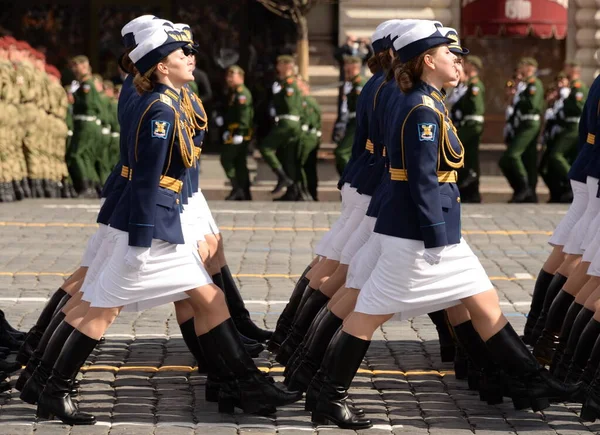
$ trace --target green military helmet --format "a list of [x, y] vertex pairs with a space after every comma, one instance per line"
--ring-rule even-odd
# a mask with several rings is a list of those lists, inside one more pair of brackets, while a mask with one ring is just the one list
[[234, 73], [232, 74], [238, 73], [243, 76], [245, 75], [245, 71], [239, 66], [237, 65], [233, 65], [229, 67], [228, 67], [226, 72], [229, 74], [230, 73]]
[[293, 55], [279, 55], [278, 57], [277, 55], [276, 62], [278, 63], [282, 63], [291, 64], [295, 63], [295, 61]]
[[468, 55], [464, 60], [474, 66], [480, 70], [483, 68], [483, 63], [480, 57], [479, 57], [475, 55]]
[[362, 60], [359, 56], [355, 56], [345, 55], [343, 57], [344, 64], [362, 64]]
[[529, 65], [533, 66], [537, 68], [538, 67], [538, 63], [536, 59], [532, 57], [524, 57], [520, 59], [519, 64], [520, 65]]
[[563, 70], [559, 72], [556, 77], [556, 81], [562, 80], [568, 78], [568, 77], [567, 73]]
[[581, 63], [578, 61], [571, 59], [572, 60], [568, 60], [565, 62], [565, 66], [572, 67], [581, 67]]
[[72, 64], [89, 63], [89, 59], [87, 56], [83, 55], [78, 55], [71, 58], [71, 62]]

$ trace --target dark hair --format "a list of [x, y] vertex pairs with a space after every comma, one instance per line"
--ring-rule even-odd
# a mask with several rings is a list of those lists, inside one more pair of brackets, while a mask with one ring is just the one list
[[118, 63], [122, 70], [129, 74], [133, 75], [137, 74], [137, 70], [132, 60], [130, 59], [129, 54], [132, 50], [127, 50], [119, 59]]
[[426, 55], [432, 55], [437, 51], [439, 47], [434, 47], [405, 63], [401, 63], [398, 58], [394, 60], [392, 68], [394, 72], [395, 80], [403, 93], [407, 93], [412, 90], [416, 82], [420, 79], [424, 69], [424, 59]]
[[367, 61], [367, 65], [369, 69], [372, 74], [375, 74], [381, 71], [382, 69], [378, 55], [379, 54], [374, 54], [374, 55], [370, 57]]
[[154, 66], [143, 75], [137, 72], [133, 81], [135, 87], [137, 92], [141, 95], [146, 92], [151, 92], [154, 88], [157, 82], [157, 78], [155, 74], [156, 70], [156, 66]]

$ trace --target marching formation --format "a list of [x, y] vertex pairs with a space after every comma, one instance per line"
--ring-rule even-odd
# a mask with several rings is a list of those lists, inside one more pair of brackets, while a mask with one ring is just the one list
[[[465, 150], [445, 104], [446, 93], [460, 83], [464, 60], [470, 62], [455, 30], [427, 20], [389, 20], [378, 26], [372, 38], [375, 54], [368, 64], [373, 73], [356, 98], [353, 145], [339, 184], [342, 196], [342, 215], [316, 247], [316, 255], [299, 279], [273, 333], [259, 328], [251, 320], [227, 264], [222, 238], [201, 190], [198, 165], [208, 118], [200, 101], [187, 87], [192, 77], [193, 40], [189, 26], [143, 15], [122, 28], [124, 50], [120, 65], [129, 73], [119, 98], [120, 162], [108, 178], [98, 219], [99, 229], [90, 239], [79, 268], [51, 298], [21, 347], [17, 360], [26, 366], [16, 383], [22, 400], [37, 405], [37, 418], [58, 418], [68, 424], [94, 424], [95, 417], [78, 409], [70, 396], [77, 391], [76, 374], [121, 311], [142, 310], [173, 302], [184, 341], [207, 377], [206, 400], [218, 403], [219, 412], [242, 411], [266, 416], [303, 398], [315, 424], [333, 423], [341, 428], [361, 429], [373, 426], [363, 410], [350, 402], [347, 391], [368, 349], [374, 332], [395, 314], [402, 320], [428, 313], [439, 332], [442, 360], [454, 360], [457, 377], [468, 381], [490, 405], [509, 397], [517, 409], [543, 410], [551, 401], [584, 400], [588, 395], [579, 383], [560, 381], [538, 362], [501, 312], [498, 296], [479, 261], [461, 235], [461, 203], [456, 172], [464, 166]], [[562, 333], [555, 323], [565, 318], [565, 303], [576, 299], [562, 284], [573, 281], [593, 295], [600, 281], [582, 278], [592, 272], [581, 259], [583, 237], [600, 207], [596, 194], [598, 179], [588, 174], [588, 184], [572, 182], [576, 196], [554, 250], [540, 276], [534, 302], [541, 337], [534, 353], [541, 359]], [[302, 172], [279, 161], [270, 141], [302, 133], [290, 113], [260, 146], [291, 196], [303, 196]], [[253, 360], [266, 344], [286, 370], [284, 386], [258, 370]], [[579, 135], [592, 145], [595, 139], [597, 86], [593, 87]], [[600, 318], [595, 321], [591, 312], [579, 342], [600, 336]], [[233, 101], [247, 100], [244, 89], [232, 76]], [[595, 414], [597, 388], [592, 382], [586, 412]], [[288, 59], [280, 59], [281, 88], [288, 86]], [[469, 99], [476, 95], [476, 71], [469, 69]], [[582, 163], [592, 162], [593, 148], [587, 145], [582, 152]], [[582, 314], [592, 310], [595, 300], [571, 321], [574, 332]], [[241, 127], [229, 135], [243, 138], [248, 132]], [[579, 344], [572, 349], [572, 367], [579, 354]], [[561, 361], [568, 357], [570, 340], [566, 340]], [[588, 353], [600, 361], [600, 346]], [[282, 100], [292, 96], [285, 90]]]

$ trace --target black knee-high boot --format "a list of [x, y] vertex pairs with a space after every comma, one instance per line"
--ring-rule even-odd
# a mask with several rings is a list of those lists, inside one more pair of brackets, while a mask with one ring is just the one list
[[47, 346], [55, 331], [62, 322], [66, 316], [64, 313], [60, 312], [54, 316], [45, 331], [37, 347], [31, 356], [25, 368], [21, 373], [15, 385], [15, 390], [21, 391], [26, 382], [28, 381], [39, 364], [41, 359], [43, 356]]
[[285, 367], [283, 374], [285, 378], [284, 383], [287, 385], [289, 381], [289, 377], [300, 363], [303, 359], [307, 349], [311, 342], [323, 318], [326, 314], [328, 310], [327, 305], [324, 305], [313, 320], [300, 345], [296, 349], [290, 358], [287, 365]]
[[253, 361], [245, 350], [234, 323], [232, 319], [228, 319], [212, 329], [206, 334], [208, 339], [212, 340], [210, 349], [218, 355], [228, 369], [234, 376], [234, 380], [221, 385], [219, 396], [219, 412], [233, 412], [235, 407], [241, 408], [246, 412], [257, 413], [267, 405], [275, 407], [294, 403], [302, 398], [302, 393], [287, 391], [274, 383], [256, 367]]
[[31, 404], [37, 403], [39, 397], [50, 375], [54, 363], [60, 354], [66, 341], [74, 330], [74, 328], [63, 320], [58, 326], [50, 338], [37, 367], [34, 370], [31, 376], [23, 386], [20, 395], [21, 400]]
[[300, 303], [304, 292], [310, 281], [305, 275], [310, 271], [311, 267], [309, 265], [305, 270], [300, 278], [297, 282], [291, 295], [289, 300], [281, 314], [277, 322], [275, 330], [269, 341], [268, 350], [272, 352], [276, 351], [285, 339], [292, 325], [295, 314]]
[[29, 359], [35, 350], [45, 330], [49, 324], [58, 307], [65, 297], [71, 297], [60, 287], [51, 297], [43, 309], [35, 325], [29, 331], [21, 347], [17, 356], [17, 361], [23, 365], [26, 365]]
[[362, 340], [340, 330], [330, 343], [323, 361], [324, 365], [319, 371], [323, 370], [322, 377], [323, 381], [312, 416], [313, 423], [324, 424], [331, 422], [343, 429], [364, 429], [372, 427], [371, 421], [362, 417], [358, 417], [353, 411], [348, 401], [348, 395], [347, 391], [370, 345], [370, 341]]
[[539, 315], [536, 323], [530, 335], [529, 343], [535, 344], [541, 335], [545, 325], [548, 312], [555, 298], [563, 287], [568, 278], [560, 273], [556, 273], [549, 285], [546, 292], [542, 309]]
[[457, 338], [458, 344], [463, 347], [469, 359], [469, 371], [468, 376], [469, 384], [469, 388], [480, 390], [480, 399], [486, 401], [490, 404], [498, 404], [503, 402], [503, 389], [499, 377], [498, 368], [494, 362], [490, 353], [482, 339], [474, 328], [471, 319], [453, 327]]
[[195, 330], [194, 321], [193, 317], [179, 325], [182, 336], [185, 343], [190, 352], [194, 357], [198, 365], [198, 373], [206, 373], [206, 363], [203, 357], [198, 340]]
[[586, 400], [591, 394], [590, 389], [594, 380], [594, 377], [597, 376], [598, 370], [600, 366], [600, 336], [596, 341], [593, 348], [582, 375], [581, 374], [580, 381], [582, 384], [582, 388], [579, 397], [575, 400], [583, 404]]
[[509, 323], [507, 323], [500, 331], [486, 341], [486, 345], [495, 362], [507, 373], [506, 381], [506, 388], [515, 403], [527, 401], [535, 412], [549, 407], [549, 399], [567, 400], [576, 395], [581, 385], [566, 385], [553, 378], [546, 369], [544, 369], [530, 352]]
[[588, 323], [581, 334], [574, 352], [573, 357], [566, 376], [565, 381], [567, 383], [574, 383], [578, 381], [582, 375], [596, 341], [600, 335], [600, 322], [592, 318]]
[[77, 374], [99, 341], [89, 337], [79, 331], [74, 330], [67, 340], [53, 368], [50, 376], [42, 393], [39, 398], [37, 414], [39, 418], [51, 419], [55, 416], [65, 423], [71, 425], [89, 425], [94, 424], [96, 420], [93, 415], [80, 412], [73, 403], [69, 394], [71, 381]]
[[226, 265], [221, 268], [221, 274], [224, 286], [222, 288], [225, 294], [228, 307], [232, 318], [239, 332], [243, 335], [260, 343], [265, 342], [271, 338], [272, 332], [258, 327], [251, 319], [248, 311], [245, 306], [244, 301], [228, 266]]
[[523, 341], [527, 344], [533, 345], [536, 342], [531, 342], [531, 334], [541, 312], [544, 304], [544, 300], [549, 286], [554, 276], [554, 274], [549, 273], [541, 269], [536, 280], [529, 312], [524, 330]]
[[308, 345], [305, 353], [302, 359], [295, 369], [290, 375], [290, 380], [288, 385], [291, 389], [299, 391], [306, 391], [312, 379], [317, 372], [321, 364], [326, 351], [333, 336], [343, 323], [343, 319], [337, 317], [331, 311], [327, 310], [314, 334], [313, 338]]
[[276, 359], [281, 365], [286, 365], [289, 359], [301, 342], [312, 322], [319, 311], [328, 303], [329, 299], [325, 294], [318, 290], [311, 293], [306, 302], [299, 310], [297, 314], [291, 330], [288, 336], [279, 349]]
[[557, 369], [565, 353], [570, 335], [577, 317], [583, 308], [583, 305], [573, 301], [565, 317], [558, 341], [558, 344], [554, 353], [550, 367], [550, 372], [559, 378]]
[[594, 311], [588, 309], [584, 307], [576, 317], [574, 322], [561, 360], [557, 363], [555, 371], [553, 373], [557, 379], [562, 380], [566, 378], [578, 342], [584, 330], [594, 315]]
[[447, 319], [445, 310], [441, 310], [427, 314], [436, 327], [440, 349], [441, 362], [453, 362], [455, 354], [455, 349], [453, 335]]
[[555, 298], [548, 312], [544, 328], [540, 337], [534, 345], [533, 353], [540, 363], [547, 366], [551, 363], [554, 352], [558, 344], [559, 337], [567, 312], [574, 301], [575, 297], [562, 289]]

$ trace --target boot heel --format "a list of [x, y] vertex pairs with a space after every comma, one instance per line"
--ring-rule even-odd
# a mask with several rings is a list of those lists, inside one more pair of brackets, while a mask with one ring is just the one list
[[233, 399], [218, 399], [218, 413], [234, 414], [235, 408], [235, 404]]
[[484, 394], [485, 399], [482, 399], [486, 401], [488, 405], [495, 405], [502, 404], [503, 402], [503, 395], [499, 393], [487, 391]]
[[39, 408], [39, 406], [36, 413], [36, 417], [39, 419], [53, 420], [54, 419], [54, 415], [49, 411], [43, 408]]
[[531, 405], [532, 411], [537, 412], [545, 409], [549, 407], [550, 403], [548, 398], [534, 398], [536, 399], [531, 399]]
[[313, 412], [311, 416], [311, 421], [313, 424], [320, 425], [326, 425], [330, 424], [329, 420], [324, 416], [315, 412]]
[[580, 415], [580, 419], [587, 422], [595, 422], [597, 415], [595, 411], [590, 407], [586, 406], [586, 404], [584, 404], [581, 409]]
[[530, 399], [526, 398], [512, 398], [514, 410], [525, 410], [530, 408], [531, 407], [531, 403]]

